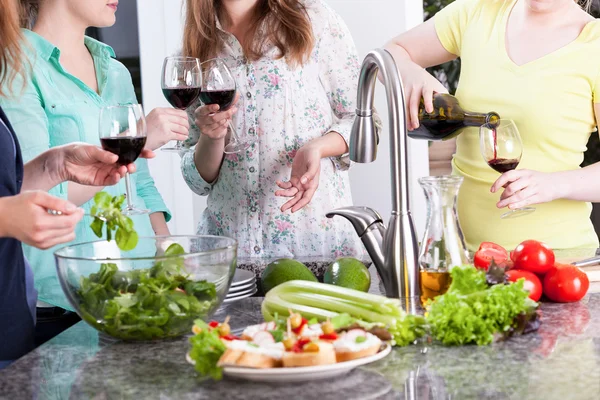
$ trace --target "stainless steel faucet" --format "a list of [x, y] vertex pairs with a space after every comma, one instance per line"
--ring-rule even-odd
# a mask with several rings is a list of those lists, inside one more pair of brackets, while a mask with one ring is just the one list
[[418, 244], [409, 207], [409, 196], [407, 134], [404, 92], [402, 82], [393, 58], [390, 53], [383, 49], [376, 49], [367, 54], [363, 62], [358, 84], [358, 98], [356, 116], [350, 139], [350, 160], [360, 163], [369, 163], [376, 159], [378, 139], [373, 118], [373, 105], [375, 85], [380, 71], [385, 86], [389, 115], [392, 192], [392, 213], [388, 228], [384, 226], [381, 216], [375, 211], [366, 207], [347, 207], [334, 210], [326, 215], [330, 218], [336, 215], [344, 216], [351, 222], [366, 248], [382, 280], [388, 297], [404, 298], [409, 312], [414, 312], [418, 304], [420, 292], [418, 258]]

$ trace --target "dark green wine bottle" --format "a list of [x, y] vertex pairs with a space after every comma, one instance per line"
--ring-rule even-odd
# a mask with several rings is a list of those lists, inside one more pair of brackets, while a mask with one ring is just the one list
[[446, 140], [454, 137], [459, 134], [461, 129], [468, 126], [481, 126], [487, 124], [493, 126], [498, 124], [500, 120], [500, 116], [495, 112], [481, 113], [470, 112], [463, 109], [459, 104], [458, 100], [453, 95], [437, 93], [433, 97], [433, 113], [426, 113], [422, 98], [419, 109], [419, 128], [408, 132], [409, 137], [416, 139], [436, 141], [441, 140]]

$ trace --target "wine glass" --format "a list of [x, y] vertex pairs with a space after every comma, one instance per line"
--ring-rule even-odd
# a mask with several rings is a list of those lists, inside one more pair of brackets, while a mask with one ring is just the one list
[[[231, 107], [236, 95], [237, 86], [234, 77], [224, 61], [224, 60], [217, 58], [202, 62], [201, 67], [203, 76], [201, 86], [200, 99], [205, 105], [216, 104], [220, 105], [219, 112], [228, 110]], [[229, 143], [225, 146], [224, 153], [228, 154], [241, 152], [256, 142], [256, 139], [246, 137], [240, 139], [230, 119], [229, 124], [229, 128], [231, 132]]]
[[[516, 169], [521, 159], [523, 147], [520, 135], [516, 124], [511, 120], [503, 119], [494, 124], [486, 124], [480, 127], [480, 148], [484, 159], [489, 166], [496, 171], [502, 174], [508, 171]], [[532, 207], [524, 207], [508, 211], [501, 215], [501, 218], [512, 218], [530, 214], [536, 210]]]
[[[167, 100], [173, 107], [181, 110], [185, 110], [196, 101], [199, 95], [200, 91], [202, 77], [200, 67], [200, 62], [197, 58], [187, 57], [166, 57], [163, 64], [161, 83], [163, 94]], [[191, 148], [185, 147], [181, 141], [177, 141], [175, 147], [163, 148], [160, 150], [167, 151], [186, 152], [191, 150]]]
[[[146, 143], [147, 136], [147, 128], [142, 106], [138, 104], [109, 106], [100, 109], [99, 130], [100, 141], [103, 149], [119, 156], [117, 164], [123, 165], [127, 165], [134, 162], [140, 155]], [[130, 176], [128, 172], [125, 177], [127, 206], [123, 211], [123, 215], [137, 215], [146, 214], [150, 211], [143, 209], [139, 209], [133, 206], [131, 199], [131, 191]]]

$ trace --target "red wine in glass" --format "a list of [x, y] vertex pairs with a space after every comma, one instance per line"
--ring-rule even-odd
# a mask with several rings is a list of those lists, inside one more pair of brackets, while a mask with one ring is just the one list
[[[199, 98], [204, 105], [218, 104], [220, 108], [219, 112], [225, 111], [231, 107], [236, 95], [237, 86], [234, 75], [228, 67], [224, 59], [217, 58], [205, 61], [200, 66], [203, 74], [202, 81], [202, 87]], [[258, 138], [249, 136], [239, 137], [231, 119], [228, 122], [229, 138], [229, 142], [224, 148], [224, 154], [230, 154], [239, 153], [244, 151], [256, 142]]]
[[[166, 57], [163, 63], [161, 82], [161, 88], [164, 96], [171, 105], [177, 109], [184, 110], [193, 105], [199, 95], [202, 83], [202, 77], [200, 65], [200, 61], [196, 58], [190, 57], [177, 57]], [[188, 151], [192, 151], [189, 147], [185, 147], [182, 142], [178, 141], [174, 147], [167, 148], [163, 147], [161, 151], [174, 151], [179, 153]]]
[[185, 110], [194, 103], [194, 101], [198, 98], [200, 91], [200, 87], [176, 87], [174, 88], [163, 88], [162, 91], [164, 96], [167, 100], [173, 107], [181, 110]]
[[519, 160], [515, 159], [496, 158], [488, 161], [487, 162], [488, 165], [499, 173], [504, 173], [516, 169], [519, 163]]
[[[107, 106], [100, 109], [99, 124], [99, 139], [103, 149], [118, 155], [118, 165], [126, 165], [135, 161], [140, 155], [146, 143], [147, 129], [145, 117], [141, 105], [137, 104], [132, 104], [128, 105]], [[129, 171], [125, 176], [125, 187], [127, 204], [123, 212], [124, 215], [139, 215], [149, 213], [149, 210], [136, 207], [133, 203], [131, 195], [132, 191]]]
[[199, 99], [205, 104], [219, 104], [219, 111], [224, 111], [228, 110], [231, 106], [234, 100], [236, 91], [234, 90], [202, 90], [199, 95]]
[[101, 143], [103, 149], [119, 156], [117, 163], [120, 165], [127, 165], [136, 161], [144, 147], [146, 142], [147, 137], [131, 137], [126, 136], [122, 137], [105, 137], [100, 139]]
[[[487, 124], [480, 127], [480, 149], [484, 159], [488, 166], [501, 174], [516, 169], [521, 160], [523, 146], [518, 128], [514, 122], [510, 120], [499, 120], [497, 124]], [[501, 218], [511, 218], [528, 214], [536, 210], [530, 207], [522, 207], [524, 208], [513, 209], [501, 215]]]

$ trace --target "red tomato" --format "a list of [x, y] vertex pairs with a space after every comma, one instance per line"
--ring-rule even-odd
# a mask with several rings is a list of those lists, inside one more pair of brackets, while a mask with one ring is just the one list
[[529, 296], [532, 300], [537, 301], [541, 298], [542, 292], [542, 284], [540, 280], [534, 273], [528, 271], [514, 269], [506, 271], [506, 274], [510, 282], [515, 282], [522, 278], [526, 279], [523, 286], [525, 290], [529, 291]]
[[511, 250], [509, 254], [510, 256], [510, 260], [514, 262], [515, 258], [514, 260], [514, 255], [515, 251], [513, 249], [512, 252]]
[[491, 242], [482, 242], [480, 245], [479, 250], [486, 249], [495, 249], [502, 252], [506, 252], [506, 250], [501, 246], [495, 243]]
[[337, 340], [338, 338], [338, 337], [337, 333], [333, 332], [328, 334], [323, 334], [319, 336], [319, 339], [324, 340]]
[[589, 286], [589, 280], [586, 274], [579, 268], [572, 265], [561, 264], [557, 264], [547, 272], [544, 278], [543, 285], [544, 294], [551, 300], [563, 303], [579, 301], [587, 293]]
[[516, 269], [523, 269], [538, 274], [544, 274], [554, 266], [555, 256], [552, 250], [544, 243], [533, 240], [526, 240], [517, 246], [514, 251], [513, 260]]
[[508, 252], [501, 246], [491, 242], [482, 242], [478, 250], [474, 256], [474, 263], [475, 267], [486, 270], [489, 268], [492, 259], [494, 259], [495, 263], [498, 264], [505, 262], [508, 258]]

